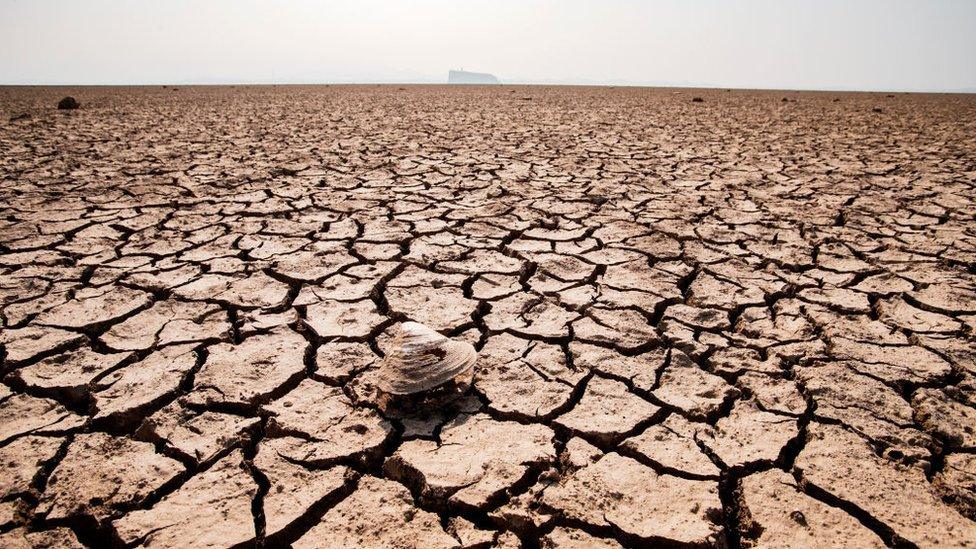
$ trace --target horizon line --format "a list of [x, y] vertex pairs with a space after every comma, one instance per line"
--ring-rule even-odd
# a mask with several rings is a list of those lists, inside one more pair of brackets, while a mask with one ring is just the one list
[[195, 80], [144, 82], [140, 83], [122, 82], [79, 83], [57, 82], [0, 82], [0, 87], [147, 87], [172, 86], [314, 86], [415, 85], [429, 85], [450, 87], [493, 86], [530, 86], [651, 88], [664, 89], [715, 90], [755, 91], [865, 93], [962, 94], [976, 94], [976, 87], [950, 88], [877, 88], [827, 87], [794, 88], [784, 87], [745, 87], [690, 83], [635, 83], [620, 81], [612, 81], [604, 83], [585, 81], [539, 81], [523, 80], [503, 81], [493, 84], [478, 84], [450, 83], [440, 80], [366, 80], [356, 81], [348, 80], [318, 81], [214, 80]]

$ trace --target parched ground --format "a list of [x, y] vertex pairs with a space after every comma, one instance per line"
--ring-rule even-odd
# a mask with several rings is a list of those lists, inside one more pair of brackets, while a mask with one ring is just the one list
[[[878, 546], [975, 547], [976, 530], [976, 96], [958, 96], [522, 87], [0, 88], [0, 547], [80, 545], [365, 547]], [[371, 381], [399, 323], [409, 318], [476, 345], [480, 355], [471, 392], [453, 405], [410, 416], [390, 416], [377, 407]], [[59, 112], [53, 107], [67, 93], [83, 103], [79, 111]]]

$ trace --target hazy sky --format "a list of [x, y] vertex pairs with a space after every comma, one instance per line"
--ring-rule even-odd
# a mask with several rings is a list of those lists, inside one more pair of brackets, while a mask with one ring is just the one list
[[491, 72], [505, 82], [709, 85], [731, 87], [834, 89], [941, 90], [976, 87], [976, 0], [493, 0], [372, 0], [332, 1], [290, 0], [0, 0], [0, 83], [177, 83], [200, 82], [444, 82], [449, 68]]

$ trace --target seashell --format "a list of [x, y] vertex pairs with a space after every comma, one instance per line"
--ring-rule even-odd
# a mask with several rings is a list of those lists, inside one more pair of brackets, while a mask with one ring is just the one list
[[473, 370], [477, 355], [473, 346], [466, 342], [452, 340], [422, 324], [414, 322], [406, 322], [401, 325], [394, 342], [394, 348], [383, 361], [378, 372], [377, 385], [384, 392], [394, 395], [409, 395], [433, 389]]

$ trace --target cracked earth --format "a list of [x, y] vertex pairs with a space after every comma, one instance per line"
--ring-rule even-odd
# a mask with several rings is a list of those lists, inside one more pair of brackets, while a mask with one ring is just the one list
[[[539, 547], [727, 546], [975, 547], [976, 526], [976, 98], [961, 96], [707, 91], [697, 92], [603, 88], [321, 87], [0, 89], [0, 546]], [[406, 319], [474, 344], [479, 353], [474, 387], [461, 399], [436, 409], [392, 416], [374, 404], [376, 369]], [[82, 109], [59, 113], [53, 106], [70, 90]]]

